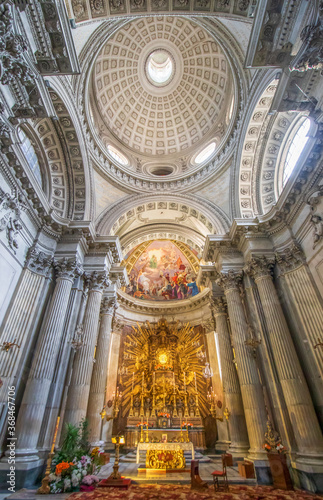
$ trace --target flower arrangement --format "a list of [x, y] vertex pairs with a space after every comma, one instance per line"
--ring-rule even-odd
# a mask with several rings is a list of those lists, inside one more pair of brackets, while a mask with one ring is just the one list
[[136, 424], [137, 427], [142, 426], [148, 426], [150, 425], [146, 422], [140, 422]]
[[87, 421], [83, 420], [78, 427], [67, 423], [63, 444], [60, 451], [54, 455], [52, 462], [52, 469], [49, 478], [49, 484], [51, 493], [59, 493], [77, 491], [84, 486], [86, 491], [88, 487], [92, 490], [99, 480], [94, 473], [100, 471], [100, 456], [103, 450], [97, 447], [90, 451], [90, 446], [88, 439]]
[[279, 435], [274, 429], [269, 417], [268, 416], [266, 427], [267, 425], [267, 430], [265, 434], [265, 442], [263, 446], [264, 449], [268, 452], [272, 451], [276, 451], [278, 453], [284, 453], [287, 449], [282, 445], [280, 436]]
[[193, 424], [188, 422], [183, 422], [182, 424], [182, 428], [186, 428], [189, 429], [187, 428], [192, 428], [193, 426]]
[[159, 412], [158, 417], [170, 418], [170, 414], [168, 413], [160, 413]]

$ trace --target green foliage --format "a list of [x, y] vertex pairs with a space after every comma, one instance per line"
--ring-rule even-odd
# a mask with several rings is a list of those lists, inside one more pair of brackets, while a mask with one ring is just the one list
[[53, 466], [63, 461], [66, 462], [71, 462], [75, 459], [80, 460], [82, 456], [89, 454], [90, 448], [90, 444], [88, 440], [89, 433], [88, 426], [88, 422], [86, 419], [82, 419], [82, 420], [77, 426], [70, 423], [66, 423], [64, 431], [62, 447], [54, 456], [52, 462]]

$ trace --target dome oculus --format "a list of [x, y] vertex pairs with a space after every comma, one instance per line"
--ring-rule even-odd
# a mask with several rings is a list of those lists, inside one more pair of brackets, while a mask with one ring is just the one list
[[148, 56], [146, 64], [146, 72], [148, 79], [153, 85], [158, 86], [164, 86], [168, 84], [172, 78], [174, 74], [174, 62], [172, 57], [169, 52], [163, 49], [159, 49], [154, 51]]

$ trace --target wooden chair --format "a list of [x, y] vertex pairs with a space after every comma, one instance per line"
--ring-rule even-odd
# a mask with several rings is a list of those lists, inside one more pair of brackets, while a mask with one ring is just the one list
[[204, 490], [202, 489], [208, 488], [208, 486], [207, 482], [203, 481], [200, 476], [199, 473], [199, 461], [197, 460], [192, 460], [191, 463], [191, 489], [200, 490]]
[[212, 472], [213, 480], [215, 491], [219, 490], [220, 487], [219, 478], [222, 478], [222, 484], [225, 491], [229, 490], [229, 487], [227, 477], [227, 461], [228, 457], [224, 454], [221, 456], [222, 460], [222, 471], [216, 470]]

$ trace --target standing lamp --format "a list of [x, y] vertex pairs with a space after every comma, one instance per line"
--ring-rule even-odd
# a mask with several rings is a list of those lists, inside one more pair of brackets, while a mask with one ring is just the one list
[[125, 440], [124, 436], [116, 436], [112, 437], [112, 443], [115, 444], [115, 461], [113, 467], [113, 472], [109, 478], [114, 480], [121, 479], [121, 476], [119, 472], [119, 451], [120, 445], [121, 445], [125, 444]]

